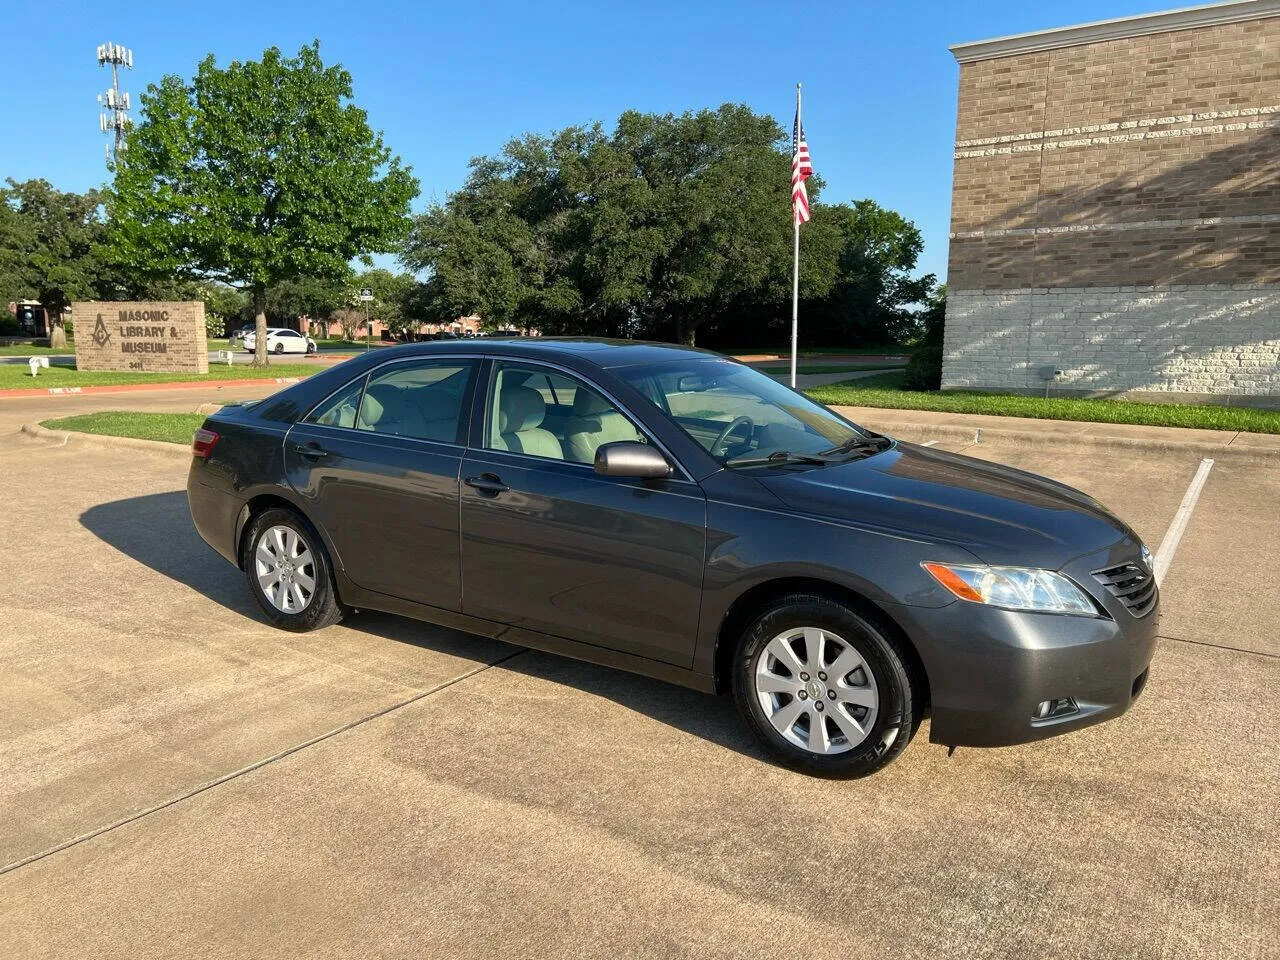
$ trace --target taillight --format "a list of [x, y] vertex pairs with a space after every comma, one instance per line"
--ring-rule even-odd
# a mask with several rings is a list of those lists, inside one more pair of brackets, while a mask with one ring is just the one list
[[192, 445], [192, 454], [198, 458], [208, 458], [219, 438], [219, 433], [203, 428], [199, 428], [195, 432]]

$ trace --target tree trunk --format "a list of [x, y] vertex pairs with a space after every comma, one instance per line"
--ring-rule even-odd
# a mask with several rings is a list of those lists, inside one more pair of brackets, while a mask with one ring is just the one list
[[64, 326], [60, 319], [59, 321], [50, 323], [49, 334], [50, 348], [54, 349], [67, 348], [67, 339]]
[[267, 323], [265, 311], [265, 288], [255, 287], [252, 293], [253, 308], [255, 313], [255, 354], [253, 362], [253, 366], [265, 366], [270, 364], [267, 348]]

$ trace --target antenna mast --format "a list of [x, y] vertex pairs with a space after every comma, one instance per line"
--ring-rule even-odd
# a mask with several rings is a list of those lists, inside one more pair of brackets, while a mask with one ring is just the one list
[[133, 69], [133, 54], [131, 50], [115, 43], [108, 42], [97, 47], [97, 61], [99, 66], [110, 65], [112, 73], [112, 85], [105, 93], [98, 96], [98, 101], [102, 106], [100, 117], [100, 131], [113, 134], [113, 143], [107, 143], [106, 156], [108, 165], [126, 149], [125, 135], [132, 122], [128, 115], [131, 106], [129, 93], [121, 91], [119, 87], [119, 68]]

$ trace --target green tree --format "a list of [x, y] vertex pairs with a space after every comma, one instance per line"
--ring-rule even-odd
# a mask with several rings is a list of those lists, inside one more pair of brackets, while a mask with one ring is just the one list
[[351, 260], [396, 249], [407, 231], [409, 204], [418, 191], [417, 181], [369, 126], [365, 112], [352, 103], [352, 76], [339, 65], [324, 66], [317, 41], [289, 59], [273, 46], [257, 61], [234, 62], [220, 69], [211, 56], [202, 61], [191, 84], [169, 75], [142, 95], [141, 121], [130, 134], [129, 148], [118, 163], [108, 205], [113, 224], [111, 252], [117, 263], [149, 276], [191, 276], [228, 283], [248, 293], [259, 334], [256, 363], [265, 363], [267, 293], [275, 284], [307, 277], [336, 283], [348, 278]]
[[307, 276], [280, 281], [268, 289], [265, 298], [266, 311], [275, 326], [286, 326], [302, 315], [323, 322], [327, 321], [339, 310], [348, 305], [352, 298], [350, 276], [336, 281]]
[[491, 325], [537, 326], [547, 332], [669, 336], [693, 343], [698, 326], [745, 299], [780, 297], [788, 287], [790, 246], [789, 164], [783, 132], [773, 119], [731, 104], [680, 116], [624, 112], [611, 135], [598, 126], [569, 128], [549, 137], [527, 135], [508, 144], [501, 157], [475, 160], [463, 190], [417, 219], [404, 258], [409, 267], [429, 272], [428, 295], [441, 314], [479, 313]]
[[[110, 295], [116, 279], [100, 254], [106, 230], [101, 211], [102, 196], [94, 189], [83, 194], [59, 191], [43, 179], [18, 182], [10, 178], [0, 190], [0, 302], [34, 298], [44, 305], [53, 324], [60, 324], [61, 315], [73, 300]], [[54, 336], [61, 332], [61, 326], [54, 327]]]
[[[440, 321], [477, 312], [489, 326], [537, 327], [548, 333], [599, 334], [694, 341], [702, 330], [717, 340], [744, 343], [743, 334], [778, 337], [790, 312], [792, 233], [789, 191], [790, 141], [775, 121], [736, 104], [674, 116], [625, 112], [609, 134], [600, 125], [568, 128], [550, 136], [527, 135], [509, 142], [500, 156], [474, 159], [464, 188], [417, 218], [402, 260], [429, 277], [418, 293], [425, 319]], [[907, 220], [866, 200], [850, 206], [821, 204], [822, 180], [810, 180], [814, 220], [802, 230], [802, 327], [808, 336], [852, 343], [897, 336], [912, 323], [910, 307], [933, 286], [932, 278], [911, 278], [920, 249], [920, 232]]]

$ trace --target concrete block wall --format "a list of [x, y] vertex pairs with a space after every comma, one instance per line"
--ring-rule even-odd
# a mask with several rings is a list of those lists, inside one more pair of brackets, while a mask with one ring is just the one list
[[1245, 398], [1280, 397], [1280, 284], [1223, 284], [1012, 289], [951, 292], [948, 298], [943, 373], [943, 389], [1043, 390], [1042, 367], [1053, 366], [1065, 373], [1052, 387], [1057, 390], [1214, 394]]
[[1280, 397], [1280, 303], [1280, 1], [1260, 0], [1150, 15], [956, 47], [961, 66], [950, 245], [944, 387], [1043, 390], [1040, 368], [1052, 364], [1067, 373], [1055, 387], [1094, 392], [1140, 391], [1172, 396]]

